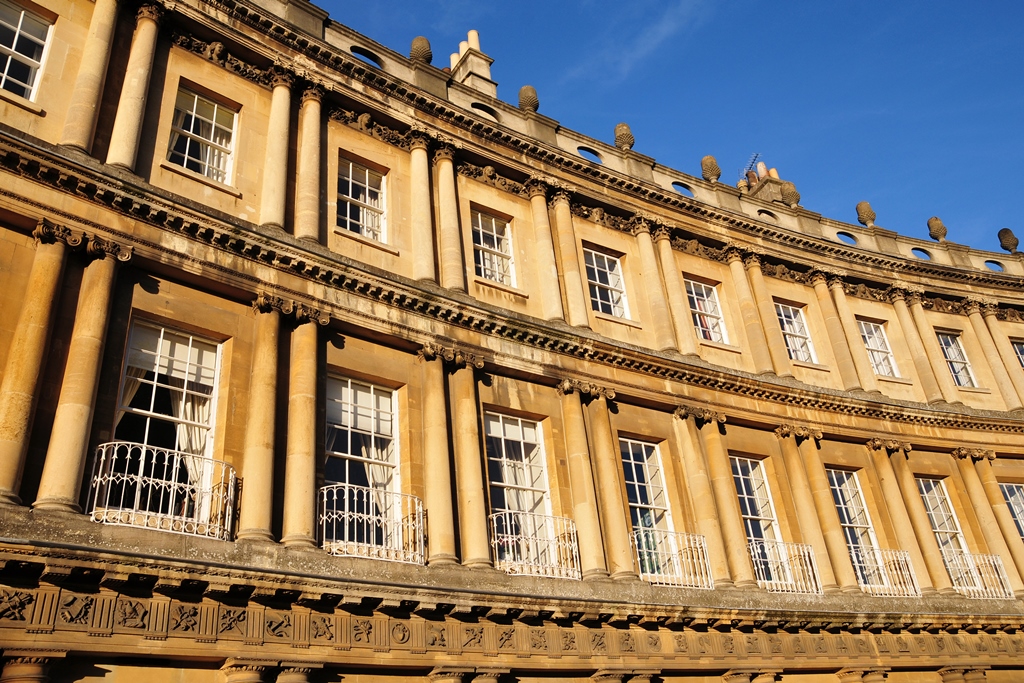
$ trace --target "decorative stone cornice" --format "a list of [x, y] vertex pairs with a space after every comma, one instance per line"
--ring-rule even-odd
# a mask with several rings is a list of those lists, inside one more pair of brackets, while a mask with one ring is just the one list
[[[250, 81], [265, 87], [271, 84], [272, 78], [277, 77], [272, 71], [264, 70], [229, 53], [224, 44], [218, 41], [210, 42], [203, 41], [189, 33], [175, 31], [170, 34], [172, 44], [201, 56], [209, 61]], [[283, 79], [288, 72], [282, 70], [280, 75]], [[291, 80], [285, 84], [291, 86]]]
[[817, 441], [823, 438], [822, 430], [802, 425], [796, 425], [784, 424], [775, 429], [774, 432], [778, 438], [782, 439], [792, 437], [798, 441], [804, 439], [811, 438]]
[[994, 450], [974, 447], [957, 447], [950, 454], [957, 459], [970, 459], [975, 461], [987, 459], [992, 460], [996, 460], [996, 455]]
[[360, 132], [403, 149], [410, 149], [414, 147], [428, 148], [434, 139], [424, 131], [417, 129], [411, 129], [403, 133], [375, 121], [369, 113], [359, 113], [340, 107], [333, 107], [329, 113], [329, 118], [342, 123]]
[[612, 389], [603, 387], [587, 382], [571, 379], [564, 379], [556, 385], [556, 390], [559, 395], [568, 395], [574, 392], [579, 393], [582, 398], [595, 398], [602, 397], [608, 400], [613, 400], [617, 393]]
[[691, 417], [699, 424], [704, 424], [715, 423], [724, 424], [727, 420], [726, 414], [705, 406], [686, 405], [682, 405], [675, 408], [673, 415], [676, 419], [685, 420]]
[[90, 236], [87, 241], [86, 252], [90, 257], [100, 259], [110, 256], [120, 262], [127, 262], [132, 258], [133, 252], [133, 247], [123, 245], [116, 241], [97, 236]]
[[887, 440], [879, 438], [871, 438], [866, 443], [867, 447], [872, 450], [885, 450], [890, 453], [900, 452], [908, 456], [912, 449], [912, 445], [908, 442], [891, 439]]
[[78, 232], [72, 230], [66, 226], [57, 224], [46, 218], [41, 218], [32, 233], [32, 235], [38, 243], [45, 244], [52, 244], [58, 242], [63, 242], [66, 246], [74, 248], [80, 247], [84, 243], [85, 234]]

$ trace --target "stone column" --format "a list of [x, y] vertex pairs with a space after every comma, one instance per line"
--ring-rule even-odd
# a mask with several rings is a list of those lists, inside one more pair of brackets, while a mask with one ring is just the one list
[[751, 284], [751, 288], [768, 344], [768, 350], [775, 373], [780, 376], [792, 376], [792, 367], [785, 341], [780, 325], [773, 300], [768, 291], [761, 268], [760, 260], [758, 256], [752, 254], [743, 259]]
[[60, 143], [73, 147], [90, 154], [104, 82], [111, 51], [111, 44], [117, 17], [118, 0], [96, 0], [79, 62], [78, 73], [74, 83]]
[[455, 149], [448, 145], [443, 145], [436, 151], [434, 156], [438, 203], [438, 219], [440, 243], [440, 257], [441, 285], [450, 289], [466, 291], [466, 269], [464, 261], [457, 195], [456, 179], [453, 164]]
[[[873, 456], [873, 462], [879, 478], [884, 501], [895, 533], [898, 548], [907, 552], [921, 591], [923, 595], [935, 594], [936, 590], [931, 581], [927, 566], [905, 504], [900, 486], [890, 460], [886, 443], [877, 438], [867, 441], [868, 450]], [[901, 442], [888, 442], [894, 448], [902, 448]]]
[[736, 588], [743, 589], [757, 587], [740, 508], [730, 462], [719, 432], [719, 425], [727, 420], [725, 414], [708, 412], [715, 417], [706, 419], [700, 430], [701, 442], [708, 461], [708, 470], [719, 515], [719, 522], [728, 555], [730, 572]]
[[998, 317], [998, 306], [990, 303], [984, 303], [981, 308], [982, 314], [987, 328], [999, 355], [1019, 398], [1024, 402], [1024, 370], [1004, 330]]
[[449, 384], [453, 405], [452, 417], [456, 480], [458, 496], [458, 513], [463, 564], [472, 567], [491, 567], [487, 520], [486, 480], [484, 474], [479, 425], [480, 419], [475, 370], [483, 368], [484, 362], [472, 354], [455, 351], [453, 360], [454, 368]]
[[987, 667], [983, 668], [971, 668], [964, 670], [963, 675], [964, 683], [982, 683], [987, 680]]
[[883, 447], [892, 452], [889, 459], [903, 498], [908, 516], [915, 533], [921, 553], [933, 586], [942, 594], [955, 594], [955, 592], [929, 519], [914, 476], [907, 461], [910, 445], [898, 442], [887, 442]]
[[964, 670], [965, 669], [952, 667], [944, 667], [938, 671], [942, 683], [965, 683]]
[[874, 669], [864, 673], [861, 679], [863, 683], [884, 683], [888, 677], [888, 670], [882, 669]]
[[419, 353], [423, 366], [423, 451], [424, 473], [424, 504], [427, 514], [428, 565], [456, 564], [456, 556], [450, 463], [448, 441], [448, 428], [443, 361], [446, 350], [439, 345], [427, 342]]
[[284, 492], [284, 509], [281, 542], [288, 547], [311, 548], [316, 546], [316, 514], [317, 492], [316, 487], [318, 358], [319, 352], [318, 325], [326, 325], [330, 319], [327, 314], [297, 303], [295, 309], [296, 326], [291, 333], [289, 387]]
[[534, 252], [536, 271], [538, 277], [543, 315], [546, 320], [563, 320], [564, 316], [561, 300], [559, 281], [554, 249], [551, 226], [549, 220], [547, 205], [547, 185], [539, 179], [532, 178], [525, 184], [529, 196], [534, 224], [535, 247]]
[[[888, 296], [896, 314], [899, 324], [902, 329], [910, 351], [912, 360], [927, 401], [931, 403], [943, 400], [943, 395], [932, 366], [929, 361], [924, 345], [906, 302], [906, 291], [896, 287], [888, 289]], [[943, 370], [947, 376], [949, 370]]]
[[563, 380], [557, 387], [560, 399], [573, 508], [573, 516], [578, 533], [582, 575], [584, 580], [607, 578], [609, 574], [604, 553], [604, 544], [598, 508], [597, 496], [580, 393], [584, 386], [572, 380]]
[[566, 302], [567, 321], [571, 326], [589, 327], [589, 307], [583, 272], [580, 267], [570, 207], [569, 195], [564, 191], [558, 190], [549, 201], [555, 215], [555, 230], [560, 261], [560, 269]]
[[[952, 451], [967, 491], [971, 506], [974, 510], [990, 553], [1002, 557], [1009, 584], [1015, 595], [1024, 596], [1024, 583], [1017, 568], [1016, 559], [1003, 535], [1000, 524], [978, 470], [975, 465], [975, 461], [988, 461], [995, 458], [994, 451], [978, 448], [959, 447]], [[1005, 499], [1000, 507], [1009, 512]], [[1015, 533], [1016, 538], [1019, 542], [1021, 537]]]
[[986, 494], [987, 504], [991, 509], [1001, 532], [1015, 567], [1020, 576], [1024, 576], [1024, 541], [1018, 531], [1014, 520], [1000, 488], [991, 464], [995, 453], [987, 450], [986, 457], [976, 458], [974, 462], [974, 467]]
[[832, 278], [829, 283], [837, 314], [841, 323], [853, 360], [861, 388], [867, 392], [879, 392], [878, 383], [856, 320], [849, 306], [846, 296], [843, 281], [838, 278]]
[[279, 334], [281, 313], [290, 314], [293, 310], [293, 304], [261, 292], [252, 303], [256, 318], [256, 325], [248, 399], [247, 423], [242, 466], [242, 484], [237, 540], [273, 541], [272, 526], [272, 505], [274, 485], [274, 458]]
[[614, 437], [610, 421], [608, 400], [614, 399], [614, 391], [602, 388], [592, 387], [591, 392], [592, 399], [587, 408], [589, 415], [593, 445], [599, 509], [604, 535], [607, 563], [611, 578], [617, 580], [637, 580], [638, 576], [635, 568], [630, 538], [631, 531], [626, 504], [623, 496], [621, 484], [623, 473], [621, 454]]
[[36, 250], [17, 324], [10, 344], [0, 390], [0, 504], [19, 505], [21, 501], [18, 495], [38, 396], [39, 382], [48, 349], [54, 313], [59, 295], [67, 247], [78, 247], [83, 237], [62, 226], [55, 225], [44, 219], [40, 221], [33, 233], [36, 240]]
[[698, 355], [696, 335], [686, 295], [684, 282], [675, 259], [671, 243], [670, 229], [662, 226], [655, 230], [655, 240], [658, 250], [662, 272], [668, 297], [668, 304], [678, 350], [685, 355]]
[[712, 575], [716, 588], [729, 588], [733, 586], [733, 580], [729, 572], [728, 557], [707, 465], [699, 441], [697, 420], [714, 419], [715, 413], [682, 405], [674, 411], [673, 432], [678, 449], [682, 456], [686, 482], [693, 504], [698, 529], [705, 538]]
[[756, 304], [743, 265], [743, 255], [739, 250], [731, 249], [727, 251], [727, 258], [737, 295], [741, 315], [743, 322], [750, 354], [754, 364], [755, 372], [760, 373], [767, 373], [775, 371], [764, 333]]
[[861, 384], [848, 340], [834, 302], [828, 290], [827, 277], [822, 272], [813, 272], [811, 276], [811, 283], [824, 319], [827, 334], [836, 364], [844, 389], [848, 391], [863, 389]]
[[632, 221], [632, 231], [637, 240], [641, 266], [643, 273], [644, 288], [647, 294], [656, 348], [660, 350], [677, 350], [679, 345], [676, 340], [672, 320], [653, 242], [649, 222], [637, 215]]
[[321, 113], [324, 88], [318, 84], [309, 84], [303, 91], [299, 112], [298, 147], [296, 169], [294, 234], [298, 239], [320, 242], [320, 219], [321, 197], [320, 178], [321, 156]]
[[956, 403], [960, 402], [959, 394], [953, 380], [949, 369], [938, 342], [934, 329], [928, 322], [921, 301], [921, 294], [917, 292], [908, 292], [906, 298], [917, 332], [921, 339], [934, 376], [938, 384], [943, 400], [948, 403]]
[[313, 668], [291, 666], [283, 668], [278, 674], [277, 679], [277, 683], [308, 683], [310, 674]]
[[[840, 586], [837, 582], [834, 569], [830, 559], [829, 548], [825, 542], [821, 523], [818, 517], [815, 502], [797, 443], [798, 437], [808, 440], [816, 435], [808, 428], [789, 425], [782, 425], [774, 431], [779, 440], [799, 525], [804, 543], [810, 545], [814, 553], [823, 591], [827, 593], [836, 593], [840, 591]], [[852, 587], [857, 588], [855, 579]], [[820, 438], [819, 431], [816, 438]], [[848, 584], [842, 587], [849, 588]]]
[[117, 263], [129, 261], [133, 250], [99, 238], [92, 238], [88, 245], [89, 256], [93, 259], [84, 271], [64, 375], [50, 439], [34, 508], [76, 512], [82, 512], [78, 503], [86, 460], [104, 345], [110, 315]]
[[831, 490], [826, 470], [821, 460], [817, 443], [822, 433], [808, 430], [805, 436], [801, 436], [801, 428], [797, 428], [798, 446], [817, 514], [816, 516], [837, 582], [843, 592], [860, 593], [861, 591]]
[[46, 657], [34, 656], [14, 656], [5, 661], [2, 672], [0, 672], [0, 683], [47, 683], [49, 679], [49, 673], [50, 659]]
[[294, 80], [293, 74], [276, 67], [271, 73], [272, 97], [267, 132], [263, 171], [260, 212], [260, 221], [263, 226], [284, 229], [285, 223], [290, 133], [291, 87]]
[[260, 665], [254, 665], [234, 662], [230, 660], [227, 664], [220, 669], [223, 675], [224, 683], [262, 683], [265, 667]]
[[[997, 388], [1005, 403], [1007, 410], [1020, 410], [1024, 405], [1019, 397], [990, 332], [981, 313], [981, 302], [974, 299], [966, 299], [965, 304], [965, 309], [982, 351], [982, 362], [988, 363]], [[1019, 361], [1014, 360], [1016, 365], [1020, 367]]]
[[136, 26], [130, 50], [128, 62], [112, 130], [106, 163], [134, 171], [140, 139], [156, 46], [163, 9], [158, 4], [144, 4], [138, 9]]
[[428, 153], [429, 137], [415, 130], [409, 139], [411, 172], [410, 189], [411, 215], [411, 237], [413, 253], [413, 279], [436, 282], [435, 263], [435, 243], [432, 224], [431, 191]]

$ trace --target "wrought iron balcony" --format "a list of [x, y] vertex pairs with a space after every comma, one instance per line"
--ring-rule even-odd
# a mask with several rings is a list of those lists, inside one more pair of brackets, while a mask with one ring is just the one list
[[886, 597], [920, 597], [920, 590], [907, 551], [892, 550], [858, 546], [849, 549], [859, 584], [863, 591], [872, 595]]
[[822, 590], [812, 548], [808, 545], [759, 539], [749, 541], [748, 546], [759, 586], [771, 592], [821, 594]]
[[237, 482], [235, 470], [231, 465], [217, 460], [187, 453], [129, 442], [110, 442], [97, 447], [88, 511], [94, 521], [106, 524], [149, 528], [169, 532], [229, 540], [233, 531]]
[[704, 535], [674, 532], [647, 528], [635, 528], [631, 537], [642, 579], [657, 585], [679, 586], [706, 589], [714, 588]]
[[567, 518], [533, 514], [524, 512], [503, 511], [490, 515], [492, 544], [496, 568], [512, 574], [566, 578], [579, 580], [581, 576], [577, 534], [574, 522]]
[[945, 565], [957, 592], [969, 598], [988, 599], [1006, 599], [1014, 597], [1001, 558], [996, 555], [973, 554], [961, 551], [943, 550], [943, 557]]
[[319, 494], [319, 522], [322, 547], [333, 555], [354, 556], [421, 565], [425, 563], [425, 517], [421, 498], [376, 488], [344, 484], [336, 484], [321, 488]]

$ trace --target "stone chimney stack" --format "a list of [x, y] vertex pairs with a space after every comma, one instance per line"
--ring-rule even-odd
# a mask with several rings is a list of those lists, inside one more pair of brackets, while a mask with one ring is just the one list
[[467, 40], [460, 42], [459, 52], [451, 54], [451, 69], [452, 79], [493, 98], [497, 98], [497, 83], [491, 80], [490, 66], [494, 61], [481, 51], [478, 31], [472, 30], [468, 32]]

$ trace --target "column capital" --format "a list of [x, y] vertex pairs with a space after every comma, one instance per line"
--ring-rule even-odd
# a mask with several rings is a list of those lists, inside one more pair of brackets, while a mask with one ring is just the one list
[[880, 438], [871, 438], [866, 443], [867, 447], [872, 450], [885, 450], [890, 453], [900, 452], [908, 455], [912, 449], [912, 445], [908, 442], [896, 440], [884, 440]]
[[964, 447], [957, 447], [950, 454], [957, 459], [969, 459], [974, 461], [985, 460], [992, 460], [996, 459], [995, 451], [991, 449]]
[[885, 298], [890, 302], [894, 302], [898, 300], [903, 300], [909, 305], [920, 304], [924, 291], [922, 287], [905, 283], [892, 284], [885, 292]]
[[762, 264], [761, 260], [762, 256], [758, 253], [753, 251], [747, 251], [743, 257], [743, 261], [745, 268], [749, 270], [755, 268], [760, 269]]
[[323, 84], [316, 82], [307, 82], [304, 87], [299, 103], [303, 104], [308, 100], [314, 100], [318, 102], [322, 102], [326, 94], [326, 90]]
[[570, 195], [567, 190], [560, 188], [555, 188], [549, 199], [549, 205], [553, 207], [559, 203], [570, 204]]
[[32, 233], [32, 235], [39, 244], [50, 244], [58, 242], [62, 242], [69, 247], [75, 248], [82, 245], [85, 237], [84, 233], [73, 231], [66, 226], [57, 224], [45, 218], [41, 218]]
[[322, 326], [326, 326], [330, 321], [330, 315], [326, 312], [303, 303], [299, 302], [294, 304], [294, 308], [293, 312], [296, 324], [300, 325], [309, 322], [313, 322]]
[[723, 259], [726, 263], [730, 264], [736, 261], [743, 261], [750, 253], [746, 247], [734, 244], [727, 244], [721, 251]]
[[527, 195], [530, 200], [536, 196], [542, 196], [546, 199], [549, 186], [545, 179], [535, 176], [532, 176], [523, 184]]
[[294, 302], [277, 297], [266, 292], [258, 292], [252, 303], [252, 307], [255, 313], [269, 313], [274, 311], [288, 315], [294, 313]]
[[660, 242], [664, 240], [668, 240], [671, 241], [671, 233], [672, 231], [670, 227], [658, 224], [654, 227], [653, 234], [655, 242]]
[[136, 17], [137, 21], [144, 19], [149, 19], [160, 25], [165, 9], [160, 3], [150, 1], [141, 5], [137, 11]]
[[284, 86], [290, 89], [294, 84], [296, 79], [296, 75], [282, 64], [275, 64], [268, 69], [267, 74], [268, 83], [272, 87]]
[[608, 400], [613, 400], [617, 393], [612, 389], [603, 387], [587, 382], [571, 379], [564, 379], [556, 385], [556, 390], [559, 395], [567, 395], [575, 392], [580, 394], [581, 398], [604, 398]]
[[446, 142], [440, 142], [432, 157], [435, 164], [443, 160], [453, 161], [455, 157], [456, 153], [455, 147], [451, 144]]
[[117, 242], [97, 236], [91, 236], [88, 240], [86, 248], [87, 255], [93, 258], [100, 259], [106, 258], [108, 255], [120, 262], [127, 262], [132, 258], [133, 252], [133, 247], [129, 246], [124, 246]]
[[964, 312], [968, 315], [985, 312], [988, 315], [987, 309], [992, 309], [992, 315], [995, 315], [995, 311], [998, 306], [997, 302], [993, 299], [986, 297], [973, 295], [962, 298], [961, 302]]
[[650, 235], [653, 221], [650, 216], [640, 212], [637, 212], [627, 220], [627, 225], [634, 236], [644, 233]]
[[685, 420], [692, 416], [696, 422], [705, 424], [712, 423], [726, 423], [727, 417], [724, 413], [716, 411], [709, 407], [688, 405], [680, 405], [673, 412], [674, 417], [681, 420]]
[[458, 369], [469, 367], [479, 369], [484, 368], [484, 359], [476, 354], [455, 346], [448, 346], [435, 342], [425, 342], [417, 354], [420, 358], [427, 361], [434, 360], [439, 360], [453, 365]]
[[837, 280], [841, 283], [843, 277], [847, 274], [843, 270], [826, 266], [818, 266], [813, 268], [808, 274], [808, 280], [812, 286], [820, 282], [827, 285], [831, 285], [833, 281]]
[[428, 673], [428, 677], [432, 682], [449, 681], [461, 682], [466, 674], [474, 671], [470, 668], [436, 667]]
[[792, 437], [799, 441], [804, 439], [811, 438], [817, 441], [823, 438], [822, 430], [801, 425], [784, 424], [773, 430], [777, 437], [781, 439]]
[[405, 147], [410, 150], [417, 149], [428, 150], [433, 139], [426, 130], [419, 128], [411, 128], [405, 135]]

